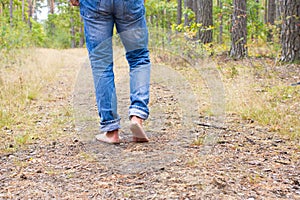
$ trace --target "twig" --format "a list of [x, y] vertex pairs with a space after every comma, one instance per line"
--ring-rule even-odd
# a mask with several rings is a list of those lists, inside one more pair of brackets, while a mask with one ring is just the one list
[[219, 129], [223, 130], [227, 130], [227, 128], [225, 127], [223, 127], [215, 125], [205, 123], [199, 122], [195, 122], [197, 125], [211, 128]]

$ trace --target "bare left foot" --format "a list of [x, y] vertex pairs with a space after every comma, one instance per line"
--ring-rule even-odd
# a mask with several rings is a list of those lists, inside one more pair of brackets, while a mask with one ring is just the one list
[[113, 131], [109, 131], [103, 134], [100, 134], [96, 135], [96, 139], [102, 142], [113, 144], [119, 144], [120, 142], [118, 131], [119, 130], [115, 130]]

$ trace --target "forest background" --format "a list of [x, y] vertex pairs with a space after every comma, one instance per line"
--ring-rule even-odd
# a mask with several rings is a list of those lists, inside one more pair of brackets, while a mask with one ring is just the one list
[[[299, 135], [299, 92], [298, 88], [299, 76], [300, 46], [300, 0], [200, 0], [196, 1], [188, 0], [167, 0], [163, 1], [146, 0], [146, 16], [151, 36], [150, 45], [171, 51], [178, 55], [193, 60], [207, 56], [215, 60], [217, 68], [221, 72], [228, 96], [226, 110], [230, 114], [234, 113], [244, 120], [254, 121], [269, 127], [269, 130], [287, 133], [293, 137]], [[23, 110], [30, 109], [27, 103], [36, 99], [44, 86], [38, 81], [32, 85], [32, 78], [27, 79], [19, 69], [24, 69], [24, 55], [20, 57], [20, 52], [28, 51], [25, 57], [32, 56], [34, 51], [28, 50], [34, 48], [66, 49], [84, 47], [84, 28], [80, 15], [79, 8], [71, 6], [68, 0], [50, 0], [46, 1], [36, 0], [0, 0], [0, 46], [1, 72], [0, 76], [1, 98], [0, 128], [9, 130], [27, 117]], [[210, 113], [204, 106], [200, 112]], [[19, 120], [15, 116], [25, 116]], [[17, 78], [10, 78], [9, 73]], [[163, 62], [163, 58], [158, 59]], [[20, 72], [20, 76], [16, 76]]]
[[72, 7], [67, 0], [0, 0], [0, 199], [99, 199], [291, 199], [300, 199], [300, 12], [300, 0], [146, 0], [146, 15], [150, 36], [149, 45], [152, 67], [150, 103], [151, 114], [144, 126], [151, 139], [149, 143], [137, 144], [130, 142], [131, 136], [128, 126], [127, 113], [129, 81], [127, 64], [119, 38], [114, 36], [114, 67], [116, 86], [118, 94], [118, 108], [121, 118], [123, 142], [119, 145], [107, 145], [95, 141], [94, 135], [98, 133], [98, 118], [92, 80], [84, 38], [84, 29], [78, 7]]
[[[230, 56], [237, 58], [248, 56], [266, 56], [274, 57], [279, 56], [281, 61], [299, 61], [300, 42], [299, 41], [299, 1], [266, 0], [244, 0], [240, 1], [232, 0], [200, 0], [196, 1], [190, 0], [167, 0], [163, 1], [149, 0], [146, 3], [146, 12], [148, 24], [151, 30], [155, 29], [161, 31], [165, 34], [171, 32], [184, 33], [185, 37], [183, 40], [191, 40], [196, 41], [200, 44], [204, 44], [207, 51], [228, 52]], [[78, 7], [72, 7], [67, 0], [1, 0], [0, 7], [0, 20], [1, 24], [0, 35], [0, 47], [1, 51], [8, 51], [14, 48], [19, 48], [33, 46], [37, 47], [58, 48], [72, 48], [84, 46], [84, 30]], [[261, 52], [256, 55], [251, 52], [252, 47], [266, 47], [273, 50], [265, 55]], [[41, 17], [47, 15], [47, 18], [41, 21]]]

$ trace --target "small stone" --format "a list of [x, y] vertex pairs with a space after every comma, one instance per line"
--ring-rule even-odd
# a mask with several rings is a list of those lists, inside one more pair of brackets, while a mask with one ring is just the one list
[[20, 177], [21, 179], [26, 180], [27, 178], [28, 177], [24, 174], [21, 174]]

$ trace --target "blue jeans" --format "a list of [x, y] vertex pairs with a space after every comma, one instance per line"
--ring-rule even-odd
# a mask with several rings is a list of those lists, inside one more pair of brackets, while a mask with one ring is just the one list
[[149, 100], [150, 72], [150, 63], [148, 47], [148, 32], [146, 24], [145, 15], [144, 0], [80, 0], [80, 13], [84, 21], [86, 44], [89, 54], [92, 70], [94, 82], [98, 111], [100, 118], [100, 128], [103, 132], [115, 130], [120, 128], [120, 118], [117, 112], [117, 98], [114, 80], [113, 63], [112, 37], [114, 24], [126, 51], [126, 57], [130, 67], [130, 98], [131, 104], [129, 108], [129, 116], [137, 116], [145, 120], [148, 118], [149, 112], [148, 106]]

